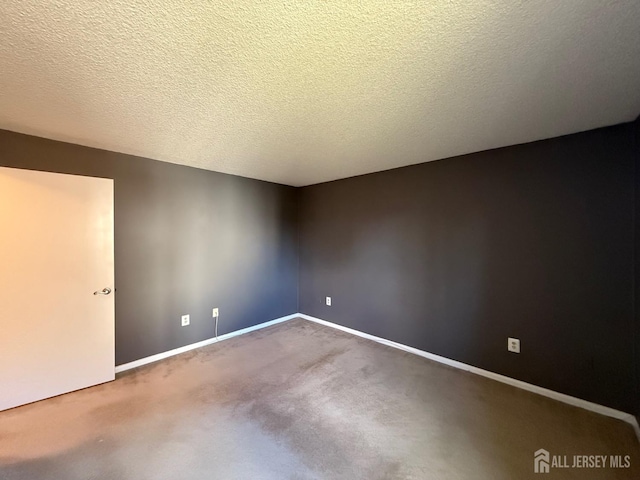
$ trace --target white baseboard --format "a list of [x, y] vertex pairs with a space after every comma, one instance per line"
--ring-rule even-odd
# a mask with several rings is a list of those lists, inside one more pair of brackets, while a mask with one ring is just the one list
[[380, 343], [395, 348], [453, 367], [466, 371], [497, 381], [568, 404], [624, 421], [632, 425], [637, 436], [640, 441], [640, 427], [634, 415], [568, 395], [538, 386], [502, 375], [434, 354], [343, 326], [304, 314], [298, 314], [299, 317]]
[[295, 318], [300, 317], [300, 314], [293, 314], [269, 321], [253, 326], [218, 336], [218, 338], [212, 338], [202, 341], [157, 354], [124, 364], [115, 367], [115, 373], [119, 373], [151, 363], [176, 355], [198, 348], [213, 344], [224, 340], [260, 329]]
[[346, 332], [444, 364], [525, 390], [568, 404], [600, 414], [621, 420], [631, 424], [640, 441], [640, 426], [635, 416], [631, 414], [585, 400], [515, 379], [434, 354], [343, 326], [302, 313], [296, 313], [233, 332], [222, 335], [217, 338], [212, 338], [117, 366], [114, 371], [118, 373], [154, 362], [220, 341], [247, 333], [296, 318], [301, 318]]

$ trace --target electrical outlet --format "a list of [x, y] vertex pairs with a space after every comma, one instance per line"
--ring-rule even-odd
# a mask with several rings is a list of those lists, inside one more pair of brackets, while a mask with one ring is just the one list
[[184, 326], [188, 326], [190, 323], [190, 315], [182, 315], [181, 320], [181, 325]]
[[515, 353], [520, 353], [520, 340], [518, 339], [509, 337], [508, 340], [508, 351]]
[[327, 296], [326, 299], [326, 305], [331, 307], [332, 303], [331, 297]]
[[212, 314], [213, 318], [215, 318], [219, 317], [219, 310], [218, 308], [214, 308]]

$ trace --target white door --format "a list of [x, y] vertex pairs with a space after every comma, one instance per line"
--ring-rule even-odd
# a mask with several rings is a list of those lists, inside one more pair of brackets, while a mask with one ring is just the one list
[[0, 410], [6, 409], [112, 380], [115, 372], [114, 341], [113, 180], [31, 171], [0, 167]]

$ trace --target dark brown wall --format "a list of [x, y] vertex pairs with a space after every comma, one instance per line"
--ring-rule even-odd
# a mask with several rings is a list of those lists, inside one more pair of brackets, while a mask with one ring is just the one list
[[[636, 412], [633, 333], [634, 176], [633, 127], [629, 124], [500, 149], [302, 188], [300, 192], [300, 306], [301, 312], [518, 379], [626, 411]], [[522, 354], [507, 352], [508, 336], [521, 338]], [[324, 296], [333, 296], [333, 307], [324, 306]]]
[[640, 115], [633, 124], [634, 131], [635, 163], [635, 263], [635, 310], [634, 314], [635, 326], [634, 351], [635, 370], [636, 378], [635, 382], [636, 400], [636, 407], [634, 413], [640, 422]]
[[[300, 311], [506, 375], [640, 415], [640, 322], [634, 320], [634, 214], [640, 216], [640, 194], [634, 211], [634, 157], [640, 167], [640, 120], [629, 124], [298, 189], [12, 133], [0, 130], [0, 165], [114, 178], [116, 217], [116, 318], [117, 364], [124, 363], [213, 336], [212, 306], [221, 307], [220, 334], [296, 312], [299, 288]], [[523, 351], [519, 356], [506, 352], [506, 336], [520, 337]], [[193, 325], [180, 328], [179, 316], [190, 312]], [[636, 254], [636, 293], [640, 284], [640, 255]], [[298, 284], [297, 207], [301, 248]], [[333, 296], [333, 307], [323, 306], [326, 295]], [[640, 217], [635, 224], [640, 239]]]
[[[212, 337], [215, 332], [211, 308], [220, 307], [219, 335], [297, 312], [297, 259], [296, 192], [294, 188], [53, 141], [0, 130], [0, 166], [5, 166], [110, 178], [115, 179], [116, 364], [121, 364]], [[180, 327], [180, 315], [191, 314], [191, 326]]]

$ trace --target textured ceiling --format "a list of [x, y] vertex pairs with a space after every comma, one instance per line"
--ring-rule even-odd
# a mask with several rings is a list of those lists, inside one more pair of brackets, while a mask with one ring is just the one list
[[426, 1], [363, 0], [337, 1], [86, 0], [0, 1], [0, 128], [292, 185], [303, 185], [570, 133], [632, 120], [640, 113], [640, 0]]

